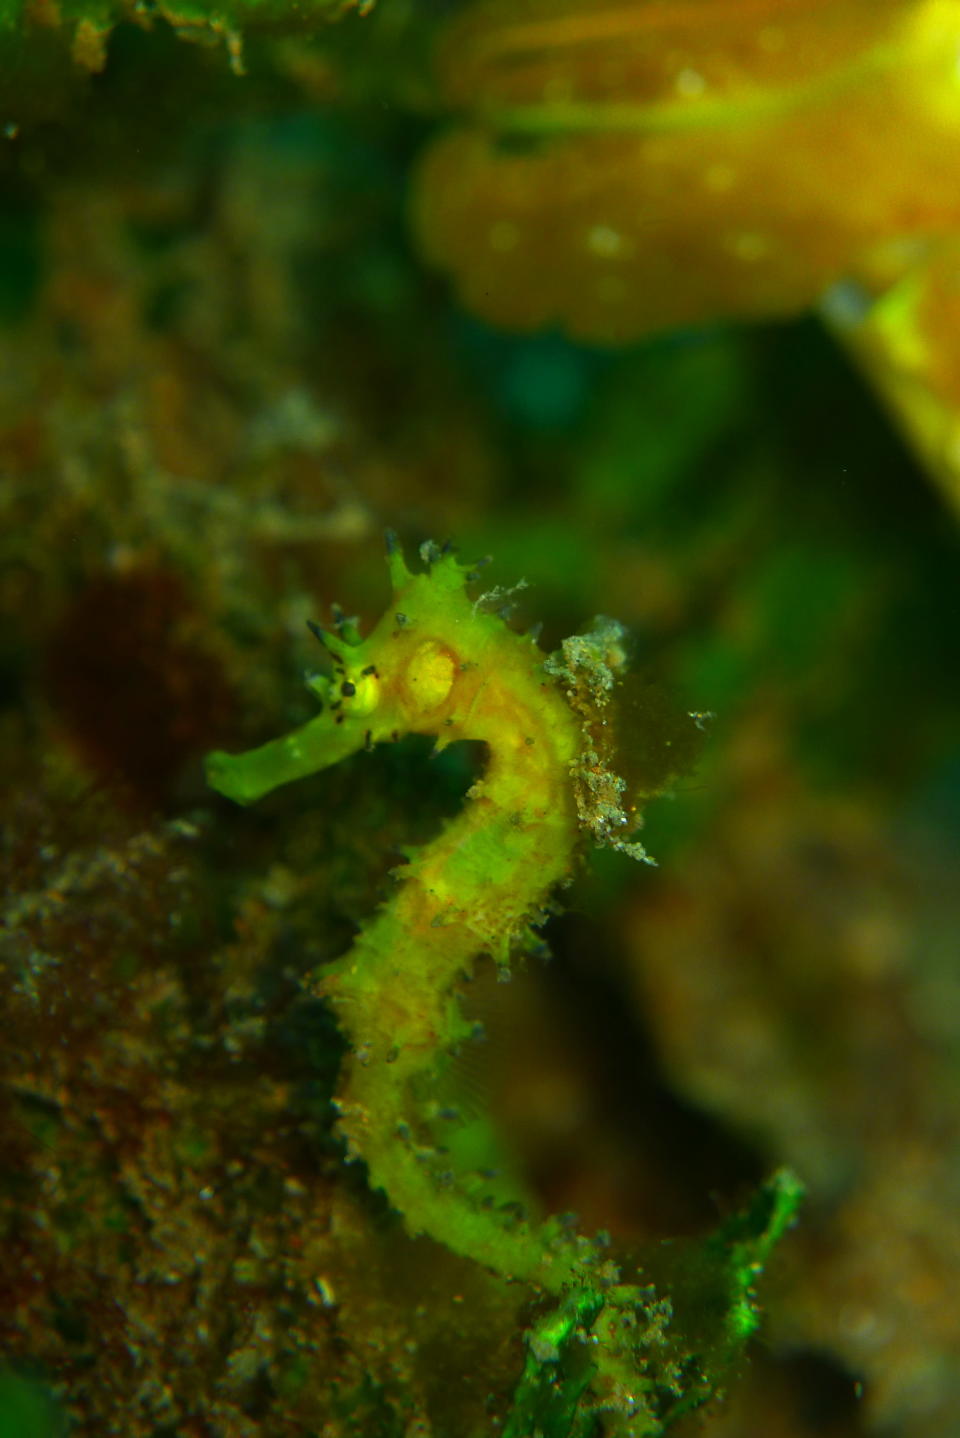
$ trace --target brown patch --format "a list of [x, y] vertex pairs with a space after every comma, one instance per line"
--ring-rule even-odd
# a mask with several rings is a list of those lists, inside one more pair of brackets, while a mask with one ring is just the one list
[[28, 0], [25, 10], [25, 20], [30, 24], [53, 30], [60, 28], [62, 16], [57, 0]]
[[107, 56], [107, 42], [110, 26], [100, 26], [88, 18], [79, 20], [75, 33], [71, 52], [74, 62], [81, 68], [91, 73], [101, 73], [105, 67]]
[[103, 575], [92, 580], [65, 612], [47, 654], [47, 691], [73, 744], [88, 765], [112, 783], [119, 783], [149, 807], [160, 802], [188, 758], [204, 750], [223, 728], [232, 706], [226, 680], [217, 662], [200, 642], [201, 618], [194, 613], [177, 577], [159, 570], [140, 570], [125, 574]]

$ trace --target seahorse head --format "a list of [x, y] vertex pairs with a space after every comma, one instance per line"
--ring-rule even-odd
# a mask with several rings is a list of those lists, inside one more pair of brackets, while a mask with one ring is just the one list
[[[394, 645], [384, 654], [384, 646], [368, 642], [355, 661], [338, 663], [333, 679], [322, 677], [310, 680], [309, 685], [328, 706], [344, 718], [367, 719], [378, 716], [384, 709], [400, 710], [407, 722], [425, 718], [438, 709], [450, 696], [459, 667], [455, 654], [441, 639], [426, 638]], [[380, 655], [379, 662], [372, 660], [374, 650]], [[393, 723], [401, 717], [394, 712]]]

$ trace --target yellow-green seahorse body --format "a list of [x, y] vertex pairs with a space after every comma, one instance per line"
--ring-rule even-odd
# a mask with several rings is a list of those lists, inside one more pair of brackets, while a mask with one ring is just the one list
[[523, 1280], [558, 1302], [530, 1335], [531, 1363], [553, 1362], [561, 1336], [579, 1332], [592, 1346], [591, 1411], [607, 1413], [608, 1433], [637, 1438], [662, 1432], [652, 1393], [682, 1390], [662, 1346], [667, 1310], [646, 1287], [622, 1281], [603, 1244], [577, 1235], [556, 1220], [534, 1224], [496, 1203], [483, 1176], [449, 1172], [428, 1093], [451, 1053], [473, 1034], [458, 1005], [457, 988], [483, 953], [505, 966], [512, 952], [527, 947], [554, 889], [571, 875], [583, 834], [643, 858], [642, 848], [623, 840], [632, 825], [620, 802], [624, 786], [608, 768], [604, 709], [624, 661], [621, 627], [606, 619], [563, 645], [562, 656], [546, 657], [531, 637], [519, 635], [466, 592], [472, 576], [452, 555], [425, 544], [426, 571], [411, 575], [395, 542], [387, 542], [393, 595], [388, 612], [365, 641], [348, 622], [337, 635], [316, 631], [334, 659], [334, 677], [310, 683], [324, 702], [323, 713], [294, 732], [243, 755], [210, 754], [207, 773], [212, 786], [238, 803], [249, 803], [280, 785], [339, 762], [348, 754], [409, 733], [434, 735], [440, 747], [459, 740], [483, 741], [488, 759], [461, 812], [397, 874], [398, 886], [342, 959], [322, 971], [315, 987], [332, 1005], [348, 1042], [338, 1093], [339, 1127], [352, 1156], [361, 1158], [412, 1234], [423, 1233], [507, 1278]]
[[373, 1185], [383, 1188], [413, 1233], [424, 1232], [507, 1276], [528, 1279], [556, 1293], [581, 1265], [581, 1247], [552, 1230], [538, 1243], [526, 1224], [504, 1219], [465, 1178], [453, 1187], [443, 1173], [443, 1161], [425, 1137], [411, 1087], [472, 1034], [455, 998], [458, 983], [483, 952], [502, 964], [526, 944], [555, 886], [570, 876], [581, 836], [572, 775], [584, 746], [580, 722], [534, 640], [516, 633], [466, 594], [466, 571], [452, 555], [432, 552], [429, 572], [411, 575], [395, 546], [390, 556], [393, 603], [363, 643], [322, 634], [337, 664], [333, 680], [314, 681], [325, 701], [324, 712], [295, 732], [243, 755], [211, 754], [207, 764], [211, 785], [238, 802], [249, 803], [277, 786], [335, 763], [352, 752], [410, 733], [434, 735], [440, 747], [459, 740], [484, 741], [488, 756], [483, 776], [470, 789], [468, 801], [439, 837], [398, 871], [398, 889], [361, 932], [347, 956], [323, 972], [318, 989], [332, 1004], [350, 1047], [339, 1089], [340, 1127], [352, 1154], [366, 1161]]

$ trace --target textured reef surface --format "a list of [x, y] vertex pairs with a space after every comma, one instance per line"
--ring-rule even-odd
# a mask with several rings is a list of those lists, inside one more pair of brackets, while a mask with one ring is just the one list
[[958, 1313], [960, 686], [957, 394], [957, 6], [949, 0], [515, 0], [515, 4], [381, 0], [375, 8], [31, 5], [0, 26], [0, 1438], [304, 1438], [705, 1437], [955, 1438]]

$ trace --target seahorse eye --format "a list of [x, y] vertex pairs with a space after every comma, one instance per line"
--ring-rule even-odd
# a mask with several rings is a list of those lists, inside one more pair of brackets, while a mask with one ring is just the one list
[[453, 685], [456, 666], [454, 657], [445, 646], [434, 640], [427, 640], [420, 644], [410, 659], [404, 678], [404, 686], [408, 698], [420, 711], [430, 711], [438, 707], [448, 696]]
[[370, 713], [377, 708], [380, 698], [380, 681], [376, 672], [361, 671], [349, 674], [339, 688], [344, 701], [344, 709], [353, 715], [361, 717]]

